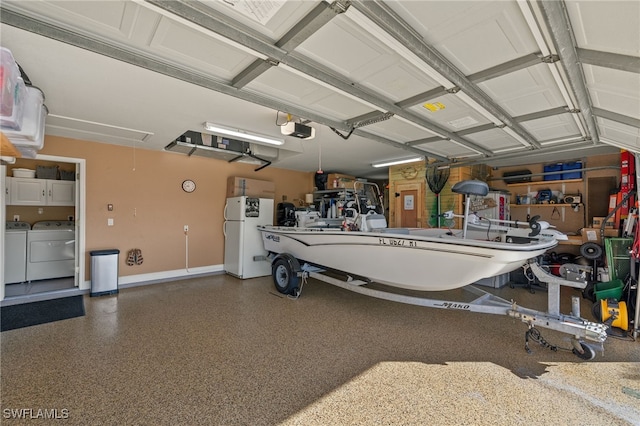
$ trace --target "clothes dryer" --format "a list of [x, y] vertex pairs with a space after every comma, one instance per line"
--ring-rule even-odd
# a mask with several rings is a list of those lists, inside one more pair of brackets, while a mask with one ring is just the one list
[[27, 248], [26, 277], [27, 281], [74, 276], [75, 270], [75, 223], [71, 221], [41, 221], [34, 224], [27, 235]]

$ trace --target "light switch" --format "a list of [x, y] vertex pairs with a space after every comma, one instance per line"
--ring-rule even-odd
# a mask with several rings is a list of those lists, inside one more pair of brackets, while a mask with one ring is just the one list
[[108, 211], [113, 211], [113, 204], [108, 204], [107, 207]]
[[108, 226], [113, 226], [114, 224], [114, 219], [112, 218], [108, 218]]

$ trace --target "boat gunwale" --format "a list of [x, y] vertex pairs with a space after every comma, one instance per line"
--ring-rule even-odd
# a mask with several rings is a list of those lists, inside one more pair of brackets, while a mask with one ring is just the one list
[[[376, 232], [346, 231], [336, 228], [308, 228], [286, 227], [260, 225], [258, 228], [263, 232], [267, 232], [278, 233], [288, 235], [317, 235], [322, 232], [326, 235], [350, 235], [375, 238], [400, 239], [414, 241], [419, 241], [428, 243], [454, 245], [461, 245], [469, 247], [477, 247], [490, 250], [527, 252], [550, 249], [558, 245], [558, 241], [554, 240], [543, 241], [539, 240], [523, 244], [519, 243], [509, 243], [457, 238], [453, 237], [449, 238], [434, 237], [401, 233], [385, 232]], [[341, 243], [331, 243], [336, 245]]]

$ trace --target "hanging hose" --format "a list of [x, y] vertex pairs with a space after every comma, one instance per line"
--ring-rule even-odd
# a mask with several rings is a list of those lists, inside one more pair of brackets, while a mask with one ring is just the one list
[[436, 166], [427, 166], [425, 176], [429, 187], [431, 191], [435, 194], [436, 198], [437, 212], [437, 227], [440, 228], [440, 215], [441, 213], [440, 196], [439, 196], [441, 192], [448, 180], [450, 175], [450, 169], [448, 168], [441, 169]]

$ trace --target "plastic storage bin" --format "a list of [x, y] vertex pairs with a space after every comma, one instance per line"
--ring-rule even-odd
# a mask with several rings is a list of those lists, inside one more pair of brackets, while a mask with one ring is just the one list
[[[557, 171], [560, 172], [562, 171], [563, 165], [562, 163], [556, 163], [558, 164], [554, 164], [546, 165], [543, 167], [544, 173], [555, 172]], [[558, 174], [552, 174], [544, 175], [544, 176], [543, 180], [546, 181], [561, 180], [564, 174], [560, 173], [556, 173]]]
[[582, 179], [582, 171], [572, 171], [570, 170], [582, 169], [582, 162], [577, 161], [575, 162], [568, 162], [562, 164], [562, 171], [563, 169], [562, 179], [566, 180], [573, 179]]
[[616, 279], [608, 282], [595, 283], [594, 288], [594, 292], [596, 301], [607, 299], [613, 299], [620, 300], [622, 296], [624, 285], [621, 279]]
[[42, 149], [44, 145], [45, 119], [48, 112], [44, 102], [44, 94], [37, 88], [31, 86], [26, 88], [22, 125], [20, 131], [7, 129], [3, 128], [3, 132], [21, 152], [25, 158], [34, 158], [38, 151]]
[[20, 76], [20, 72], [10, 50], [0, 46], [0, 127], [11, 129], [20, 130], [22, 122], [22, 111], [25, 88], [24, 82]]
[[118, 293], [118, 281], [119, 249], [106, 249], [100, 250], [90, 251], [91, 261], [91, 285], [90, 296], [98, 296]]

